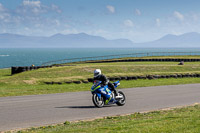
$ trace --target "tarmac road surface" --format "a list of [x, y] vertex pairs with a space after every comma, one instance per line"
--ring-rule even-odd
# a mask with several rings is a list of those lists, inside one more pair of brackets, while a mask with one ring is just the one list
[[185, 85], [172, 85], [168, 86], [146, 87], [134, 88], [122, 89], [126, 96], [127, 100], [125, 105], [121, 106], [113, 105], [102, 108], [95, 108], [93, 104], [91, 99], [92, 95], [89, 91], [85, 92], [62, 93], [60, 94], [35, 95], [27, 96], [5, 97], [0, 98], [0, 131], [4, 131], [39, 126], [54, 124], [58, 123], [62, 123], [66, 121], [73, 121], [89, 119], [97, 118], [106, 116], [110, 116], [124, 114], [128, 114], [136, 112], [146, 111], [178, 106], [187, 105], [200, 102], [200, 84], [189, 84]]

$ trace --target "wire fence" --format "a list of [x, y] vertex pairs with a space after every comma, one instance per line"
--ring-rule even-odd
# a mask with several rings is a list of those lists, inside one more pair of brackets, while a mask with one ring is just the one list
[[196, 52], [155, 52], [139, 53], [126, 54], [112, 55], [101, 56], [91, 57], [74, 58], [71, 58], [60, 60], [46, 62], [41, 65], [44, 66], [50, 66], [58, 64], [63, 64], [79, 62], [93, 61], [102, 60], [114, 59], [118, 58], [133, 57], [144, 57], [161, 56], [171, 56], [188, 55], [200, 55], [200, 51]]

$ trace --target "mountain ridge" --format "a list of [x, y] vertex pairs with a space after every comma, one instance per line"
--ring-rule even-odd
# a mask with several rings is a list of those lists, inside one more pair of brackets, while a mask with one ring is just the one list
[[[1, 34], [0, 35], [0, 47], [3, 48], [9, 48], [24, 47], [28, 48], [35, 47], [51, 47], [49, 48], [58, 47], [58, 48], [65, 47], [82, 47], [125, 47], [132, 47], [133, 44], [132, 41], [131, 41], [127, 39], [121, 39], [109, 40], [99, 36], [95, 36], [89, 35], [85, 33], [71, 34], [66, 35], [58, 33], [49, 37], [35, 36], [27, 36], [15, 34], [5, 33]], [[120, 45], [123, 44], [124, 44], [124, 46]]]
[[4, 33], [0, 34], [0, 48], [85, 48], [89, 47], [94, 48], [111, 48], [142, 47], [140, 48], [147, 47], [160, 47], [158, 48], [165, 47], [200, 47], [200, 34], [196, 32], [190, 32], [179, 35], [168, 34], [158, 39], [153, 41], [141, 43], [135, 43], [131, 41], [128, 39], [122, 39], [124, 38], [110, 40], [100, 36], [89, 35], [85, 33], [72, 34], [68, 34], [66, 35], [58, 33], [48, 37], [42, 36], [28, 36], [16, 34]]
[[186, 33], [179, 35], [168, 34], [164, 36], [157, 40], [152, 41], [143, 43], [138, 43], [134, 45], [140, 45], [140, 47], [160, 47], [158, 48], [167, 47], [200, 47], [200, 34], [196, 32], [189, 32], [187, 33]]

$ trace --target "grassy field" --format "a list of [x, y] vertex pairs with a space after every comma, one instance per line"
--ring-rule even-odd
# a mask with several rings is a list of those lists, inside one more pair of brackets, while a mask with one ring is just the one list
[[116, 60], [133, 59], [200, 59], [200, 56], [198, 55], [177, 55], [175, 56], [155, 56], [147, 57], [149, 56], [139, 57], [125, 57], [121, 58], [109, 59], [105, 59], [101, 61]]
[[173, 109], [174, 110], [160, 111], [156, 111], [145, 113], [137, 113], [130, 115], [124, 116], [108, 117], [104, 118], [86, 122], [78, 122], [74, 123], [66, 122], [63, 124], [52, 126], [43, 127], [37, 128], [33, 128], [29, 130], [23, 131], [18, 131], [24, 133], [29, 132], [46, 133], [44, 132], [55, 133], [57, 132], [62, 133], [77, 132], [106, 133], [117, 132], [144, 133], [199, 133], [200, 131], [200, 105], [195, 105], [193, 106], [185, 107]]
[[[178, 55], [174, 56], [159, 56], [145, 57], [146, 56], [142, 57], [135, 57], [137, 60], [137, 58], [144, 59], [154, 59], [152, 58], [161, 59], [173, 59], [171, 58], [180, 59], [199, 59], [200, 57], [199, 55]], [[128, 57], [126, 58], [121, 58], [124, 59], [133, 59], [131, 58], [135, 59], [132, 57]]]
[[[90, 89], [92, 85], [92, 83], [84, 84], [77, 84], [71, 83], [73, 84], [52, 85], [41, 84], [37, 85], [26, 85], [28, 84], [22, 85], [13, 85], [1, 84], [0, 87], [0, 97], [13, 96], [32, 95], [46, 94], [57, 93], [71, 92], [84, 91], [90, 91]], [[171, 78], [173, 79], [159, 79], [151, 80], [145, 79], [127, 81], [125, 80], [120, 81], [121, 85], [120, 84], [119, 89], [125, 88], [140, 87], [156, 86], [169, 85], [188, 84], [196, 83], [200, 83], [200, 78], [189, 78], [175, 79]]]
[[[58, 93], [78, 91], [83, 91], [90, 90], [91, 83], [85, 84], [72, 84], [52, 85], [48, 85], [43, 82], [62, 82], [82, 80], [86, 80], [93, 77], [93, 71], [98, 68], [100, 68], [104, 74], [108, 77], [119, 76], [143, 76], [156, 74], [157, 75], [163, 75], [193, 73], [200, 73], [200, 62], [187, 62], [183, 65], [178, 65], [177, 66], [178, 62], [117, 62], [113, 63], [78, 63], [70, 64], [73, 66], [68, 66], [48, 68], [44, 68], [36, 70], [29, 71], [21, 73], [11, 76], [11, 69], [0, 69], [0, 97], [7, 96], [29, 95], [36, 94], [41, 94]], [[177, 84], [200, 83], [200, 78], [184, 78], [182, 79], [168, 79], [148, 80], [126, 81], [121, 81], [121, 88], [137, 87], [148, 86]], [[177, 58], [200, 58], [200, 56], [178, 56]], [[176, 57], [156, 57], [159, 58], [174, 58]]]
[[109, 77], [114, 76], [119, 76], [140, 75], [159, 74], [190, 73], [200, 73], [200, 62], [194, 62], [186, 63], [183, 66], [177, 65], [177, 62], [121, 62], [117, 63], [106, 63], [82, 64], [78, 64], [74, 66], [67, 66], [61, 67], [45, 68], [41, 69], [22, 73], [11, 76], [10, 75], [10, 71], [5, 69], [0, 71], [0, 80], [1, 84], [2, 82], [10, 84], [39, 84], [45, 81], [58, 81], [63, 82], [61, 81], [80, 80], [85, 80], [89, 78], [93, 77], [93, 73], [94, 69], [99, 68], [100, 68], [105, 75]]

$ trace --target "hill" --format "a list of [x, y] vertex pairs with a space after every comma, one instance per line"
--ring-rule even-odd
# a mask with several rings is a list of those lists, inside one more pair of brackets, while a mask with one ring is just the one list
[[132, 41], [128, 40], [129, 39], [124, 39], [108, 40], [102, 37], [98, 36], [94, 36], [83, 33], [75, 34], [70, 34], [66, 35], [60, 34], [56, 34], [52, 36], [48, 37], [27, 36], [26, 36], [14, 34], [10, 34], [6, 33], [7, 34], [0, 34], [0, 47], [3, 48], [40, 48], [42, 47], [47, 48], [45, 47], [52, 48], [57, 48], [61, 47], [74, 48], [93, 47], [105, 47], [103, 48], [110, 47], [114, 48], [119, 47], [132, 47], [133, 45]]
[[187, 33], [180, 35], [175, 35], [169, 34], [157, 40], [149, 42], [137, 44], [134, 44], [141, 47], [200, 47], [200, 34], [196, 32], [189, 32], [191, 33]]
[[49, 37], [35, 36], [28, 36], [13, 34], [6, 33], [4, 34], [0, 34], [0, 48], [119, 48], [140, 47], [146, 47], [144, 48], [153, 47], [159, 48], [166, 47], [171, 47], [169, 48], [176, 47], [200, 47], [200, 34], [196, 32], [189, 32], [191, 33], [187, 33], [180, 35], [175, 35], [169, 34], [157, 40], [149, 42], [141, 43], [134, 43], [131, 41], [127, 39], [121, 39], [109, 40], [102, 37], [98, 36], [89, 35], [84, 33], [74, 34], [62, 35], [64, 34], [56, 34]]

